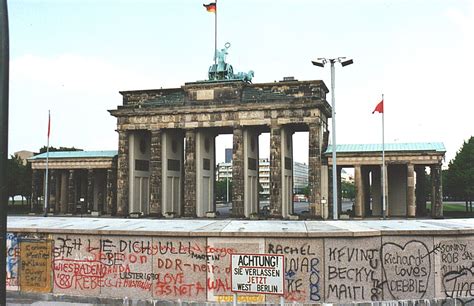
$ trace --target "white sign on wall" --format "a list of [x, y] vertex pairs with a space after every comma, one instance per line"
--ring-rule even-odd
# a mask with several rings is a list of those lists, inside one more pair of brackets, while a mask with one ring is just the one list
[[231, 281], [232, 292], [268, 294], [283, 295], [284, 291], [284, 255], [262, 254], [232, 254], [231, 265], [232, 276]]

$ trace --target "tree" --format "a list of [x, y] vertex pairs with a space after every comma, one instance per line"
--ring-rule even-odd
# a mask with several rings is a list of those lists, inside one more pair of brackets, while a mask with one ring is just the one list
[[348, 199], [353, 200], [355, 197], [355, 185], [353, 182], [343, 181], [342, 180], [341, 187], [342, 197]]
[[23, 166], [21, 158], [17, 156], [12, 155], [10, 159], [8, 159], [7, 164], [7, 196], [12, 198], [12, 202], [14, 205], [14, 197], [19, 195], [20, 187], [20, 183], [22, 179], [22, 174], [24, 166]]
[[307, 199], [309, 196], [309, 187], [307, 184], [306, 186], [302, 188], [301, 193], [305, 195]]
[[[216, 199], [219, 200], [226, 201], [227, 199], [227, 184], [226, 180], [220, 180], [216, 182], [215, 189], [216, 187], [215, 193]], [[229, 180], [229, 201], [231, 201], [232, 193], [232, 182], [233, 181]]]
[[22, 205], [25, 198], [27, 200], [27, 204], [30, 204], [31, 198], [31, 190], [32, 172], [31, 165], [32, 164], [28, 163], [26, 165], [22, 165], [20, 173], [20, 179], [21, 177], [19, 184], [19, 193], [22, 197]]
[[[57, 148], [49, 146], [49, 152], [62, 151], [83, 151], [83, 150], [78, 148], [72, 147], [61, 147]], [[44, 146], [39, 150], [40, 155], [41, 153], [45, 153], [47, 152], [47, 148], [48, 147]]]
[[465, 142], [461, 148], [456, 154], [455, 158], [449, 162], [449, 167], [446, 176], [446, 193], [453, 198], [464, 200], [467, 208], [468, 201], [472, 207], [472, 202], [474, 195], [474, 138], [472, 135], [469, 140]]

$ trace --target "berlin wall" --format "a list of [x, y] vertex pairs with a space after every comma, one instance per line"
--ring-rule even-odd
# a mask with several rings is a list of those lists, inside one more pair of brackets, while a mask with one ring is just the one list
[[[362, 237], [262, 237], [234, 237], [150, 236], [82, 234], [34, 233], [10, 232], [7, 238], [7, 290], [43, 294], [116, 298], [131, 297], [135, 299], [206, 302], [232, 302], [230, 259], [232, 253], [250, 253], [283, 254], [285, 259], [285, 301], [307, 303], [341, 303], [392, 300], [455, 299], [469, 304], [474, 302], [474, 235], [385, 235]], [[239, 294], [238, 302], [255, 303], [278, 302], [280, 297], [271, 295]]]

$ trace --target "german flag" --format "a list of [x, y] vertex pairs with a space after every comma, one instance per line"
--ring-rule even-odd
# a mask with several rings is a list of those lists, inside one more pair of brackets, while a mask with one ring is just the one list
[[216, 4], [217, 3], [214, 2], [207, 4], [208, 5], [204, 4], [202, 5], [206, 8], [207, 12], [215, 13], [216, 11]]

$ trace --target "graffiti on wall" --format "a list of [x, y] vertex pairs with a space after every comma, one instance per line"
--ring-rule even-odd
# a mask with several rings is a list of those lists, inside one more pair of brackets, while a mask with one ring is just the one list
[[6, 243], [7, 247], [6, 262], [6, 282], [7, 290], [18, 290], [18, 269], [19, 249], [19, 245], [18, 236], [14, 233], [7, 233], [7, 239]]
[[315, 239], [310, 242], [292, 239], [280, 239], [275, 241], [271, 240], [266, 242], [266, 249], [268, 254], [281, 254], [285, 256], [285, 290], [284, 295], [285, 301], [305, 303], [316, 302], [322, 301], [321, 279], [323, 266], [321, 260], [323, 252], [323, 239]]
[[432, 264], [431, 253], [434, 253], [425, 242], [417, 240], [410, 240], [405, 243], [401, 242], [386, 242], [382, 244], [381, 254], [382, 258], [382, 268], [387, 291], [385, 298], [393, 299], [397, 300], [402, 299], [424, 299], [432, 281]]
[[[225, 238], [208, 238], [208, 245], [207, 247], [208, 255], [219, 255], [217, 256], [211, 256], [208, 263], [209, 271], [207, 275], [207, 300], [212, 301], [218, 301], [224, 299], [229, 299], [229, 296], [232, 296], [231, 287], [231, 254], [240, 252], [249, 253], [264, 253], [264, 239], [256, 238], [250, 238], [246, 239], [238, 238], [231, 239]], [[256, 296], [251, 294], [243, 294], [240, 296]], [[251, 300], [253, 298], [250, 297], [245, 299]]]
[[447, 239], [438, 242], [439, 254], [437, 258], [439, 273], [442, 276], [440, 280], [442, 290], [441, 297], [455, 298], [461, 300], [466, 304], [474, 303], [474, 239]]
[[[112, 296], [116, 294], [116, 289], [120, 288], [122, 293], [145, 298], [155, 296], [178, 298], [191, 298], [199, 300], [205, 299], [206, 293], [206, 272], [213, 268], [208, 266], [205, 239], [196, 239], [190, 240], [174, 238], [152, 239], [105, 237], [82, 237], [56, 236], [54, 252], [54, 274], [55, 292], [69, 292], [77, 290], [84, 291], [90, 295], [96, 295], [99, 291], [101, 295]], [[219, 254], [213, 256], [218, 259]]]
[[325, 259], [326, 301], [332, 302], [373, 301], [382, 300], [382, 294], [381, 270], [380, 257], [380, 239], [376, 238], [356, 238], [354, 239], [335, 239], [325, 246]]
[[[117, 236], [16, 234], [10, 232], [7, 236], [7, 289], [34, 292], [51, 292], [57, 294], [110, 297], [132, 296], [137, 299], [158, 299], [169, 300], [231, 302], [233, 298], [230, 283], [230, 258], [232, 253], [258, 253], [281, 254], [285, 256], [285, 301], [301, 303], [340, 302], [405, 299], [454, 298], [468, 304], [474, 302], [474, 238], [395, 237], [333, 238], [216, 238], [194, 237], [145, 237]], [[238, 301], [244, 303], [277, 303], [279, 298], [271, 295], [239, 294]]]

